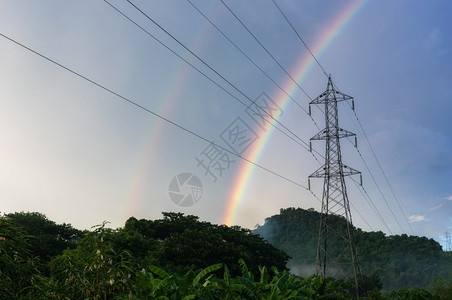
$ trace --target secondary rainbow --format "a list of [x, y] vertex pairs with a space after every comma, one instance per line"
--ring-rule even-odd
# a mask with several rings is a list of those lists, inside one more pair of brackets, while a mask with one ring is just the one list
[[[369, 0], [354, 0], [347, 3], [325, 28], [315, 41], [311, 49], [312, 52], [318, 59], [333, 41], [338, 37], [343, 30], [364, 6]], [[251, 163], [243, 162], [239, 167], [228, 198], [222, 219], [222, 223], [229, 226], [235, 224], [235, 220], [240, 204], [244, 197], [251, 177], [255, 168]], [[315, 64], [314, 58], [308, 53], [301, 57], [295, 64], [296, 67], [290, 72], [298, 83], [301, 84]], [[258, 162], [273, 131], [273, 126], [263, 136], [254, 143], [248, 153], [247, 158], [252, 161]], [[290, 101], [290, 98], [282, 91], [274, 100], [281, 108], [285, 109]], [[291, 79], [283, 85], [283, 89], [290, 95], [294, 95], [298, 87]]]
[[[120, 222], [122, 222], [131, 216], [139, 214], [141, 205], [139, 201], [145, 201], [145, 190], [149, 182], [149, 172], [152, 168], [153, 159], [157, 156], [155, 152], [159, 149], [154, 146], [162, 137], [165, 131], [163, 129], [166, 125], [158, 119], [152, 118], [145, 134], [142, 144], [136, 147], [137, 152], [132, 174], [139, 174], [135, 176], [130, 176], [131, 180], [125, 193], [126, 200]], [[181, 61], [180, 63], [186, 68], [176, 67], [168, 73], [173, 75], [168, 81], [168, 85], [162, 89], [168, 92], [161, 97], [153, 100], [157, 103], [155, 110], [160, 114], [165, 117], [169, 116], [180, 99], [183, 99], [184, 88], [191, 74], [192, 70]], [[193, 38], [189, 48], [202, 48], [202, 45], [208, 38], [213, 31], [207, 26], [203, 26], [201, 21], [195, 31], [197, 33]], [[215, 17], [218, 13], [218, 5], [211, 5], [208, 10], [207, 14], [213, 14]]]

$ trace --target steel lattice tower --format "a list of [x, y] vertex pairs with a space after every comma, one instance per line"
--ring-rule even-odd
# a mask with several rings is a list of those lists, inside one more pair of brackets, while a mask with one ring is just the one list
[[325, 164], [309, 176], [309, 178], [323, 178], [324, 180], [316, 262], [317, 268], [317, 274], [323, 277], [335, 277], [353, 280], [358, 292], [358, 279], [361, 275], [352, 226], [352, 220], [344, 177], [362, 173], [342, 163], [340, 139], [346, 137], [355, 137], [355, 147], [356, 145], [356, 135], [339, 127], [338, 120], [338, 102], [342, 101], [353, 100], [352, 97], [335, 90], [331, 77], [329, 77], [326, 91], [309, 103], [316, 105], [324, 105], [325, 128], [310, 139], [312, 140], [326, 140]]

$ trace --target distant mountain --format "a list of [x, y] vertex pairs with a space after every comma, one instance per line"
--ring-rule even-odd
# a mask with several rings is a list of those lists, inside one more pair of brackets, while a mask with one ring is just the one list
[[[384, 289], [398, 290], [419, 287], [427, 287], [433, 280], [441, 277], [448, 279], [452, 277], [452, 252], [442, 252], [440, 244], [433, 240], [424, 237], [401, 235], [387, 236], [382, 232], [365, 232], [358, 228], [352, 227], [355, 235], [361, 269], [364, 274], [369, 275], [375, 274], [380, 277]], [[288, 265], [292, 273], [305, 276], [315, 273], [315, 265], [320, 213], [312, 209], [306, 210], [299, 208], [280, 209], [280, 214], [272, 216], [266, 219], [264, 225], [257, 227], [254, 231], [276, 247], [286, 252], [292, 257]], [[336, 226], [346, 226], [346, 220], [338, 216], [333, 218]], [[335, 245], [329, 245], [330, 249], [334, 250]]]

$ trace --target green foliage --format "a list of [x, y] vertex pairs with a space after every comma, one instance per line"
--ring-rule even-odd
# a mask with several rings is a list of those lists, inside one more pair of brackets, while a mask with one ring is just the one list
[[10, 218], [4, 216], [0, 218], [0, 299], [11, 299], [18, 298], [24, 295], [26, 289], [32, 285], [32, 278], [34, 274], [40, 274], [42, 267], [38, 259], [32, 256], [31, 246], [29, 242], [30, 237], [26, 235], [22, 228], [13, 222]]
[[[241, 259], [242, 271], [242, 276], [230, 277], [227, 267], [222, 264], [216, 264], [208, 267], [200, 272], [192, 279], [193, 275], [191, 271], [187, 272], [183, 277], [175, 275], [171, 275], [161, 269], [154, 266], [149, 267], [149, 272], [143, 270], [142, 273], [147, 277], [147, 294], [139, 294], [144, 298], [149, 297], [153, 299], [353, 299], [349, 284], [329, 278], [325, 280], [320, 277], [314, 276], [304, 279], [298, 276], [286, 272], [288, 271], [278, 272], [274, 267], [271, 276], [267, 271], [267, 267], [261, 267], [259, 279], [255, 281], [253, 275], [249, 270], [246, 264]], [[223, 278], [215, 277], [216, 271], [223, 268]]]
[[[220, 261], [228, 265], [233, 276], [241, 273], [241, 267], [237, 262], [239, 258], [244, 259], [254, 274], [258, 274], [258, 265], [264, 265], [268, 267], [275, 266], [280, 269], [285, 269], [289, 256], [282, 251], [277, 249], [257, 235], [248, 230], [237, 226], [231, 227], [216, 225], [206, 222], [200, 222], [196, 216], [185, 216], [180, 213], [163, 213], [164, 218], [160, 220], [138, 220], [134, 218], [130, 218], [121, 232], [126, 239], [117, 244], [133, 253], [134, 256], [143, 260], [147, 264], [151, 263], [175, 272], [184, 273], [190, 268], [198, 271]], [[150, 256], [154, 258], [154, 262], [143, 259]]]
[[29, 238], [28, 242], [30, 243], [33, 256], [40, 258], [43, 263], [48, 262], [54, 256], [60, 254], [64, 250], [68, 248], [74, 248], [77, 242], [84, 236], [83, 232], [74, 228], [69, 224], [57, 224], [54, 222], [47, 219], [45, 215], [35, 212], [22, 212], [18, 213], [11, 213], [4, 216], [12, 223], [21, 228], [22, 230]]
[[448, 299], [452, 299], [452, 275], [449, 280], [448, 282], [445, 278], [440, 277], [436, 277], [432, 280], [428, 289], [432, 294], [437, 295], [440, 299], [444, 300]]
[[426, 290], [422, 289], [418, 289], [408, 290], [402, 289], [402, 290], [390, 292], [387, 299], [396, 300], [430, 300], [441, 299], [437, 296], [435, 296], [430, 293]]
[[[442, 251], [441, 247], [436, 241], [422, 237], [402, 235], [388, 236], [381, 232], [366, 232], [352, 227], [355, 236], [361, 268], [364, 274], [374, 274], [366, 279], [362, 286], [367, 291], [381, 288], [397, 290], [401, 289], [426, 288], [432, 279], [437, 276], [447, 278], [452, 275], [452, 256]], [[257, 228], [254, 232], [259, 234], [276, 247], [291, 255], [292, 259], [288, 264], [292, 272], [306, 276], [315, 272], [314, 264], [316, 259], [316, 254], [318, 235], [318, 230], [320, 214], [312, 209], [308, 210], [289, 208], [281, 210], [279, 214], [266, 219], [264, 225]], [[330, 216], [329, 220], [334, 222], [330, 225], [336, 228], [346, 227], [346, 220], [337, 216]], [[329, 251], [340, 251], [343, 247], [337, 244], [329, 244]]]
[[[105, 227], [105, 223], [84, 234], [83, 239], [76, 239], [73, 246], [52, 257], [50, 250], [37, 243], [31, 244], [36, 239], [28, 234], [33, 231], [29, 226], [21, 225], [17, 217], [3, 216], [0, 220], [0, 299], [7, 299], [290, 299], [354, 299], [356, 294], [352, 282], [312, 275], [305, 278], [289, 273], [284, 266], [288, 257], [249, 231], [236, 227], [229, 228], [199, 221], [196, 217], [179, 214], [167, 213], [162, 220], [150, 221], [130, 218], [124, 228], [113, 230]], [[428, 291], [423, 289], [401, 290], [390, 292], [382, 292], [379, 276], [365, 276], [360, 284], [367, 293], [366, 299], [450, 299], [452, 282], [439, 277], [433, 281]], [[50, 228], [59, 226], [39, 214], [21, 214], [27, 224], [49, 224]], [[47, 267], [36, 257], [37, 250], [32, 247], [41, 247], [43, 257], [49, 257], [50, 261]], [[34, 232], [41, 235], [45, 233], [52, 237], [51, 230], [42, 228]], [[58, 240], [58, 230], [50, 241]], [[430, 253], [434, 247], [425, 247], [425, 252]], [[215, 261], [208, 265], [204, 260]], [[231, 257], [227, 257], [227, 251], [231, 251]], [[228, 263], [220, 263], [225, 257]], [[277, 267], [273, 266], [271, 262], [276, 262]]]
[[359, 290], [359, 294], [362, 295], [367, 295], [372, 294], [376, 295], [377, 291], [381, 290], [383, 285], [382, 284], [380, 279], [377, 275], [373, 274], [374, 275], [369, 276], [362, 274], [358, 281]]
[[77, 248], [65, 250], [62, 255], [57, 256], [51, 261], [50, 265], [52, 277], [58, 284], [58, 289], [55, 294], [59, 297], [82, 298], [89, 298], [96, 299], [111, 298], [113, 295], [127, 291], [132, 287], [132, 281], [131, 277], [135, 275], [135, 266], [133, 264], [133, 259], [129, 252], [125, 251], [118, 252], [114, 249], [113, 244], [110, 240], [115, 231], [105, 228], [104, 225], [98, 226], [94, 231], [87, 234], [80, 242]]

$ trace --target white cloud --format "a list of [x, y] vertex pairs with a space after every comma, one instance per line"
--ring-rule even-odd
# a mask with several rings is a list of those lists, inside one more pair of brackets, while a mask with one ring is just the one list
[[452, 195], [451, 195], [447, 197], [444, 198], [447, 200], [452, 201]]
[[408, 218], [409, 219], [409, 223], [419, 222], [425, 220], [425, 215], [413, 215]]
[[433, 207], [429, 209], [429, 211], [433, 211], [438, 209], [442, 207], [443, 205], [444, 204], [440, 204], [438, 205]]

